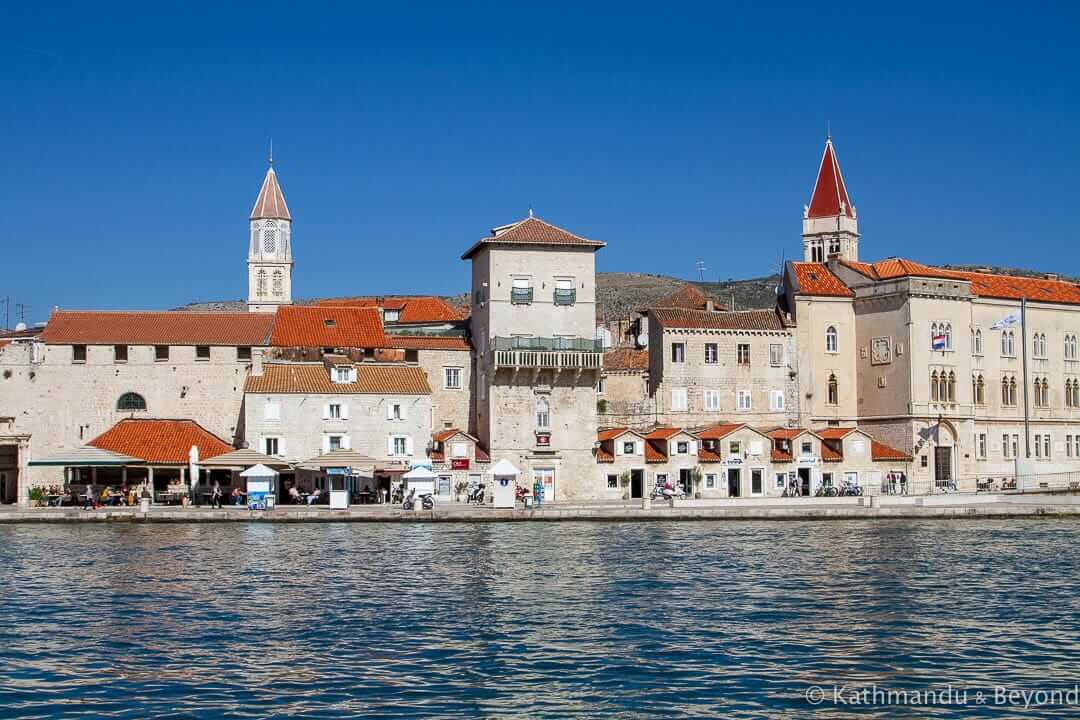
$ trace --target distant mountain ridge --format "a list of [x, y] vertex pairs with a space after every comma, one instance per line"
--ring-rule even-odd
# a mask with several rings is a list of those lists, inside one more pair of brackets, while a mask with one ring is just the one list
[[[597, 293], [598, 315], [607, 320], [622, 318], [640, 308], [647, 307], [667, 297], [687, 284], [697, 286], [707, 295], [715, 298], [726, 307], [737, 309], [765, 309], [773, 307], [780, 278], [776, 274], [755, 278], [714, 282], [704, 282], [680, 279], [665, 275], [644, 273], [599, 272], [597, 276]], [[1022, 277], [1047, 277], [1048, 273], [1009, 267], [966, 265], [941, 265], [945, 269], [990, 273]], [[185, 311], [235, 311], [246, 309], [246, 302], [238, 300], [191, 303], [174, 309]], [[469, 294], [464, 292], [457, 295], [441, 297], [456, 306], [468, 305]], [[296, 304], [310, 304], [327, 298], [298, 299]], [[1080, 283], [1080, 279], [1061, 275], [1060, 280]], [[388, 294], [384, 297], [397, 296]]]

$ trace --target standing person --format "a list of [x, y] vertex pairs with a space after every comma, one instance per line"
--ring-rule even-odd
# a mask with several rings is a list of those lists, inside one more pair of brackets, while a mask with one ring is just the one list
[[543, 486], [538, 477], [534, 479], [533, 490], [534, 502], [537, 509], [541, 508], [543, 497]]
[[215, 479], [211, 492], [212, 508], [219, 509], [221, 508], [222, 491], [219, 482]]
[[231, 494], [234, 502], [234, 505], [238, 506], [242, 505], [243, 494], [238, 486], [234, 486]]
[[85, 490], [84, 510], [97, 507], [97, 503], [96, 503], [92, 485], [87, 484]]

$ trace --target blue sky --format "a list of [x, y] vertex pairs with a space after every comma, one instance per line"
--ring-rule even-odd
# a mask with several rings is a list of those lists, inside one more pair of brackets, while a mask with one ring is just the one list
[[29, 306], [28, 320], [44, 320], [54, 305], [70, 308], [159, 308], [196, 300], [241, 298], [246, 291], [247, 216], [263, 176], [268, 137], [274, 137], [276, 167], [294, 216], [295, 294], [455, 293], [467, 289], [468, 268], [458, 255], [491, 227], [523, 217], [531, 204], [541, 218], [610, 244], [597, 258], [600, 270], [656, 272], [694, 278], [696, 259], [705, 259], [708, 279], [755, 276], [775, 271], [782, 253], [799, 254], [801, 206], [808, 201], [828, 122], [860, 221], [864, 259], [907, 255], [928, 262], [1011, 264], [1078, 275], [1077, 227], [1080, 105], [1079, 13], [1075, 4], [904, 4], [902, 13], [865, 3], [720, 5], [551, 3], [321, 5], [263, 2], [255, 6], [174, 5], [147, 14], [147, 5], [8, 5], [0, 61], [0, 233], [5, 267], [0, 295]]

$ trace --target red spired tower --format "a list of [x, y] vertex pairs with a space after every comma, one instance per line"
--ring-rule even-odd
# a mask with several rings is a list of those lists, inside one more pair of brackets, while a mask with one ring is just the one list
[[810, 262], [824, 262], [830, 259], [857, 261], [859, 236], [856, 210], [849, 198], [837, 158], [831, 135], [827, 138], [809, 206], [804, 206], [803, 221], [804, 260]]

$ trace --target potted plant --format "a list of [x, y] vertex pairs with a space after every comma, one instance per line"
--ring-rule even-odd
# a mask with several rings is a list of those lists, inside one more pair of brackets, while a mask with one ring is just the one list
[[466, 494], [468, 487], [468, 483], [463, 479], [456, 481], [454, 488], [456, 500], [459, 503], [463, 502], [462, 498]]
[[29, 488], [28, 493], [29, 499], [32, 507], [42, 507], [44, 498], [44, 488], [37, 486]]
[[622, 473], [619, 477], [620, 486], [623, 490], [622, 500], [629, 500], [630, 498], [629, 490], [631, 482], [631, 474], [629, 470]]

